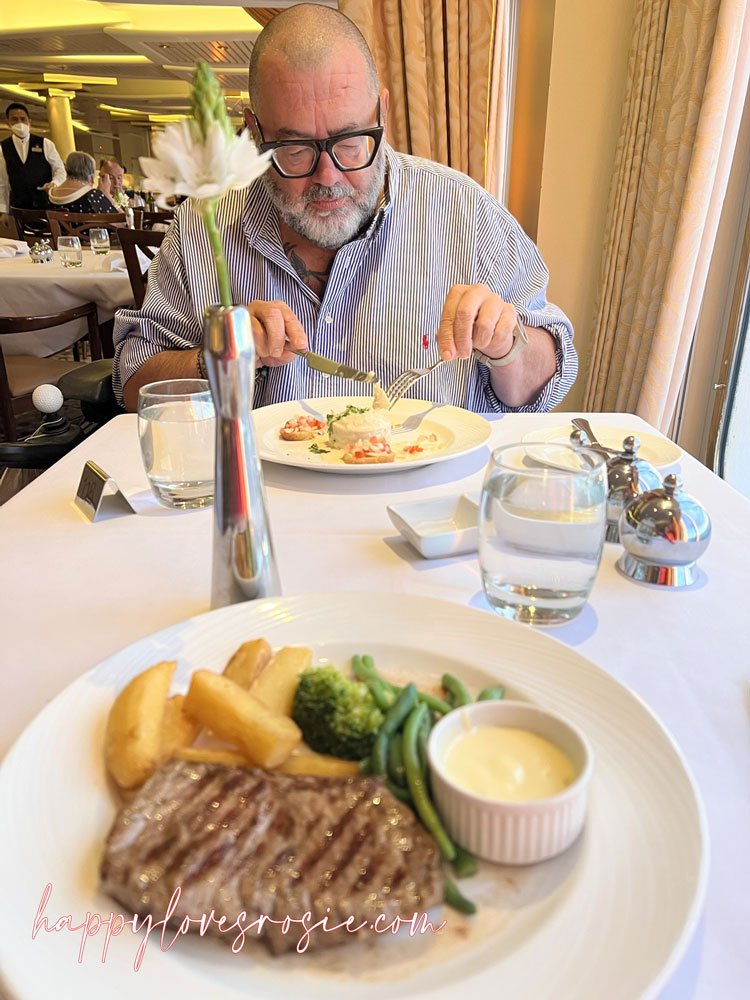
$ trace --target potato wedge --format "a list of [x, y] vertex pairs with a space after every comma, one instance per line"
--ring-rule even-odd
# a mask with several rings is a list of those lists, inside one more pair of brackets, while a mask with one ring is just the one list
[[164, 760], [162, 749], [162, 727], [168, 691], [176, 664], [176, 661], [163, 661], [137, 675], [118, 695], [109, 714], [105, 737], [105, 762], [110, 775], [122, 789], [138, 788], [156, 769]]
[[293, 703], [301, 672], [312, 665], [312, 651], [305, 647], [284, 647], [276, 653], [263, 671], [251, 686], [250, 693], [274, 713], [290, 717]]
[[274, 714], [260, 701], [229, 678], [204, 670], [198, 670], [192, 676], [184, 708], [220, 738], [240, 747], [250, 763], [266, 768], [275, 768], [284, 761], [301, 740], [301, 731], [290, 718]]
[[251, 766], [245, 756], [238, 751], [216, 749], [204, 747], [183, 747], [175, 752], [173, 756], [186, 761], [198, 763], [215, 763], [239, 766]]
[[233, 655], [223, 671], [223, 675], [234, 681], [245, 689], [249, 689], [269, 663], [272, 657], [272, 648], [266, 640], [261, 638], [243, 643]]
[[318, 753], [308, 749], [292, 752], [292, 754], [276, 769], [287, 774], [324, 776], [322, 777], [347, 777], [359, 775], [359, 767], [357, 762]]
[[162, 724], [161, 749], [164, 760], [174, 756], [177, 751], [192, 744], [201, 728], [200, 722], [188, 714], [184, 708], [185, 695], [180, 694], [167, 698]]

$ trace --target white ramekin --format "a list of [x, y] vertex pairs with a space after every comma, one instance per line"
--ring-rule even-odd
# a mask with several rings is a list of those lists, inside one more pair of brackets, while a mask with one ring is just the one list
[[[447, 830], [457, 844], [479, 857], [492, 862], [515, 865], [530, 864], [553, 857], [568, 848], [580, 834], [585, 820], [588, 787], [593, 765], [592, 750], [583, 734], [560, 716], [524, 702], [500, 700], [478, 702], [455, 710], [443, 717], [433, 728], [428, 745], [428, 752], [433, 796]], [[480, 726], [509, 727], [527, 730], [549, 740], [569, 757], [577, 771], [577, 778], [569, 787], [557, 795], [526, 802], [505, 802], [478, 795], [463, 788], [446, 775], [443, 762], [448, 748], [461, 732]]]

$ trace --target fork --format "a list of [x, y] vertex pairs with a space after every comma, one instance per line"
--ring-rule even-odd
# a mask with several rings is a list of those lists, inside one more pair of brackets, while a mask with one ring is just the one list
[[417, 382], [446, 362], [442, 359], [440, 359], [428, 367], [417, 369], [409, 369], [400, 374], [384, 391], [389, 403], [390, 410], [400, 398]]

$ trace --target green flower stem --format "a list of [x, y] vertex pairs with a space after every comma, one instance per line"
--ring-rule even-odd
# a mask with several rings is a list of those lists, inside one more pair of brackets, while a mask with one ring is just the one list
[[218, 281], [220, 302], [222, 306], [228, 307], [233, 304], [228, 270], [223, 245], [216, 221], [216, 199], [207, 199], [199, 202], [201, 212], [206, 228], [215, 263]]

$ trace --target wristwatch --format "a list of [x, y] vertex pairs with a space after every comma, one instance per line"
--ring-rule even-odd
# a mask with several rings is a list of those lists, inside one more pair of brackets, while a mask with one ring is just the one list
[[474, 349], [473, 354], [480, 363], [490, 367], [500, 367], [505, 366], [511, 363], [525, 347], [528, 343], [528, 335], [520, 319], [517, 319], [513, 337], [513, 343], [509, 352], [504, 356], [498, 359], [492, 358], [484, 354], [477, 349]]

